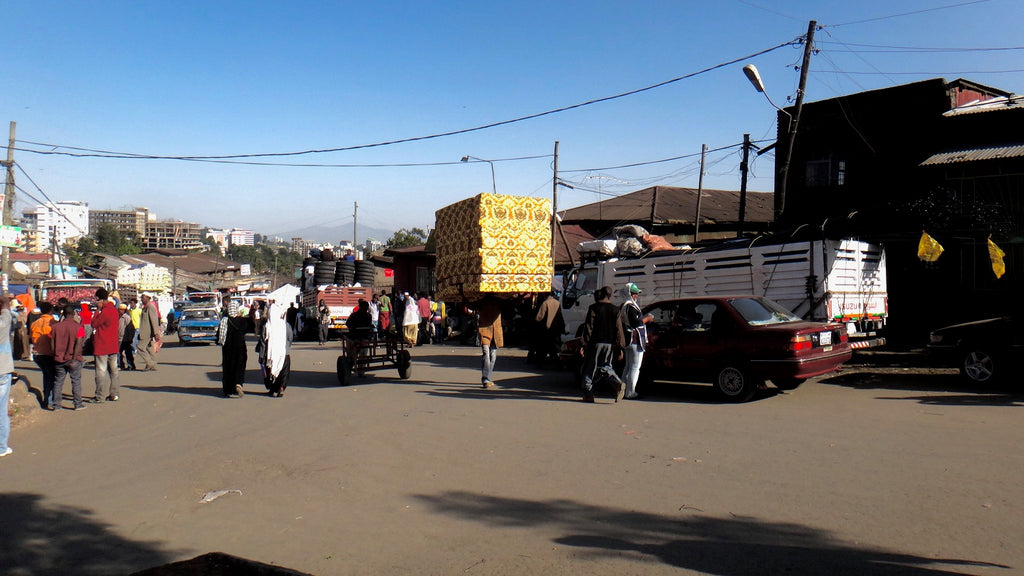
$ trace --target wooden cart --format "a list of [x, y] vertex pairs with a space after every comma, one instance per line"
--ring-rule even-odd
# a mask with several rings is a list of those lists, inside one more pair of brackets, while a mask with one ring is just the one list
[[357, 338], [347, 334], [342, 336], [342, 353], [337, 360], [337, 373], [340, 386], [350, 385], [353, 374], [362, 375], [368, 370], [397, 367], [399, 378], [408, 379], [411, 375], [411, 355], [408, 349], [409, 345], [402, 336], [386, 330], [366, 338]]

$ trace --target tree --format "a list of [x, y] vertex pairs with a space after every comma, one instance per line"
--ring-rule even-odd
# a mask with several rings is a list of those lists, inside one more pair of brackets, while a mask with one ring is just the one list
[[395, 232], [391, 238], [387, 242], [388, 248], [401, 248], [421, 245], [425, 244], [428, 236], [426, 232], [420, 228], [414, 228], [408, 229], [404, 228]]
[[124, 232], [109, 224], [104, 224], [100, 226], [95, 234], [95, 250], [101, 252], [118, 256], [126, 254], [137, 254], [141, 252], [139, 236], [136, 231]]
[[209, 247], [209, 253], [211, 256], [220, 257], [224, 256], [223, 252], [219, 243], [212, 237], [206, 237], [202, 238], [201, 242]]

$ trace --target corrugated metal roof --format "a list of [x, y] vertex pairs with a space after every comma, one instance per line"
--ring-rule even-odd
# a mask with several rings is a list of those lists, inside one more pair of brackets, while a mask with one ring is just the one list
[[1024, 108], [1024, 97], [1020, 96], [1013, 96], [1011, 97], [999, 97], [981, 101], [971, 102], [955, 108], [944, 113], [943, 115], [948, 117], [979, 113], [1003, 111]]
[[921, 162], [921, 166], [941, 165], [999, 159], [1024, 157], [1024, 143], [1022, 145], [969, 149], [938, 153]]
[[[599, 202], [565, 210], [562, 217], [563, 222], [574, 223], [585, 221], [644, 222], [655, 225], [693, 224], [698, 190], [690, 188], [655, 186]], [[729, 223], [738, 221], [739, 191], [734, 191], [703, 189], [701, 197], [701, 223]], [[745, 218], [748, 223], [771, 222], [773, 218], [774, 194], [769, 192], [756, 192], [748, 191]]]

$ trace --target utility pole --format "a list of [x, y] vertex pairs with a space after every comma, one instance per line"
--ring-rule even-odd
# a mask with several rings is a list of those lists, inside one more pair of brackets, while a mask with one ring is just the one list
[[790, 119], [788, 134], [786, 139], [783, 160], [776, 173], [775, 219], [776, 225], [785, 210], [786, 200], [787, 182], [794, 143], [803, 104], [807, 77], [813, 44], [813, 39], [817, 21], [811, 20], [809, 24], [805, 44], [798, 90], [796, 98], [794, 113]]
[[[15, 185], [13, 168], [14, 164], [14, 154], [16, 127], [16, 123], [11, 120], [9, 131], [9, 143], [7, 153], [7, 159], [4, 165], [6, 168], [6, 181], [4, 195], [0, 202], [2, 202], [2, 223], [5, 227], [11, 224], [11, 213], [13, 205], [15, 189]], [[8, 276], [10, 270], [9, 255], [9, 248], [4, 246], [0, 255], [0, 272], [2, 272], [4, 289], [6, 289]]]
[[559, 141], [555, 141], [554, 145], [553, 166], [552, 208], [551, 235], [552, 244], [551, 245], [551, 256], [553, 262], [556, 255], [556, 244], [555, 240], [558, 227], [557, 201], [558, 193], [558, 155]]
[[353, 250], [355, 250], [357, 245], [356, 243], [357, 231], [357, 221], [358, 203], [354, 201], [353, 224]]
[[743, 229], [745, 222], [745, 215], [747, 190], [748, 168], [749, 151], [751, 146], [750, 138], [750, 134], [744, 134], [743, 151], [742, 161], [740, 166], [741, 174], [741, 180], [739, 206], [739, 213], [738, 218], [739, 224], [737, 232], [737, 238], [743, 237]]
[[696, 210], [694, 228], [694, 235], [693, 242], [697, 244], [701, 217], [701, 204], [704, 174], [705, 160], [705, 156], [707, 148], [707, 144], [702, 144], [702, 148], [700, 164], [699, 182], [698, 186], [696, 204]]

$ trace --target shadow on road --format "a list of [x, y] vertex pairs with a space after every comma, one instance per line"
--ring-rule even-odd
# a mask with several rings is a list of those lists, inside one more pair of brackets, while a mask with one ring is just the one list
[[981, 387], [968, 385], [955, 373], [934, 372], [909, 370], [904, 372], [878, 371], [865, 370], [846, 373], [820, 380], [821, 384], [834, 385], [863, 390], [884, 390], [934, 393], [927, 396], [907, 396], [879, 397], [878, 399], [919, 401], [924, 404], [956, 406], [1024, 406], [1024, 392], [1012, 389], [1010, 385], [992, 385]]
[[43, 497], [35, 494], [17, 493], [13, 494], [0, 494], [0, 524], [3, 528], [3, 541], [0, 547], [0, 569], [5, 574], [61, 574], [67, 576], [104, 574], [127, 574], [139, 569], [168, 562], [175, 553], [161, 550], [156, 543], [133, 542], [117, 535], [110, 527], [91, 518], [92, 512], [84, 508], [61, 506], [46, 507], [42, 502]]
[[528, 529], [543, 526], [562, 532], [553, 542], [582, 549], [589, 559], [650, 558], [674, 567], [710, 574], [804, 574], [908, 576], [958, 574], [962, 572], [939, 569], [939, 565], [1011, 568], [1003, 565], [971, 560], [930, 558], [861, 547], [840, 541], [823, 531], [796, 524], [773, 523], [749, 517], [715, 518], [689, 515], [682, 507], [679, 517], [673, 518], [651, 514], [599, 507], [568, 500], [535, 501], [496, 497], [464, 492], [448, 492], [437, 495], [417, 495], [413, 496], [439, 513], [470, 521], [486, 523], [499, 527]]

